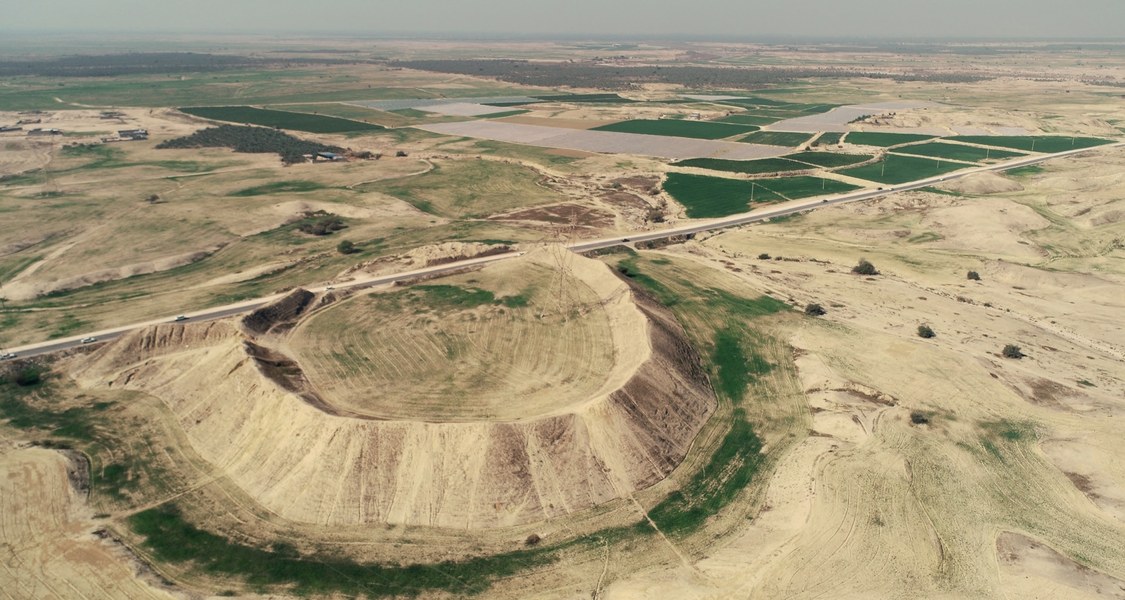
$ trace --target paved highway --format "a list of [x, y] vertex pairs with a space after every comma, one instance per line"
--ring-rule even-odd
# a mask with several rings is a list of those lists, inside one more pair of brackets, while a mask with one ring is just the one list
[[[1123, 142], [1088, 148], [1022, 158], [998, 164], [972, 168], [899, 185], [832, 196], [801, 202], [791, 202], [780, 208], [766, 208], [740, 214], [657, 231], [574, 243], [568, 246], [573, 252], [586, 252], [620, 244], [649, 241], [760, 222], [825, 206], [866, 200], [896, 193], [927, 187], [941, 182], [959, 179], [979, 172], [1002, 171], [1084, 153], [1125, 146]], [[465, 260], [391, 275], [362, 277], [330, 286], [309, 287], [312, 292], [322, 292], [331, 289], [360, 289], [392, 284], [399, 281], [422, 277], [430, 277], [520, 256], [523, 251]], [[177, 316], [163, 318], [5, 350], [22, 358], [45, 354], [84, 345], [108, 341], [134, 330], [162, 323], [177, 322]], [[276, 294], [270, 296], [184, 314], [178, 322], [196, 322], [214, 320], [252, 311], [286, 295]]]

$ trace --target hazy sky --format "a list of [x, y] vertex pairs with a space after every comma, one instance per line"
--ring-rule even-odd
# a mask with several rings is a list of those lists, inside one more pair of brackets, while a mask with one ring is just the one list
[[292, 32], [403, 33], [459, 33], [488, 35], [583, 34], [729, 36], [932, 37], [1125, 37], [1125, 0], [552, 0], [177, 0], [15, 0], [5, 3], [0, 29], [138, 32]]

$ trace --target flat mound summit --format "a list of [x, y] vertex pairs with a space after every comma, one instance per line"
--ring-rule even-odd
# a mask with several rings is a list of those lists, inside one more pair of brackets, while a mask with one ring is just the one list
[[157, 396], [173, 412], [197, 452], [269, 510], [289, 520], [333, 525], [384, 523], [467, 528], [501, 527], [554, 518], [631, 494], [663, 479], [680, 463], [716, 404], [698, 357], [670, 312], [620, 279], [605, 264], [558, 251], [546, 250], [439, 281], [339, 299], [299, 291], [238, 321], [160, 325], [128, 335], [74, 362], [75, 376], [86, 385], [124, 387]]

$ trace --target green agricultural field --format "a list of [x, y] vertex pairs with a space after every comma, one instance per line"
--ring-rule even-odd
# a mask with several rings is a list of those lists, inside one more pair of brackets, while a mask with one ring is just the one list
[[883, 160], [869, 165], [838, 171], [840, 174], [881, 183], [898, 184], [926, 178], [966, 168], [968, 165], [937, 159], [921, 158], [889, 154]]
[[[790, 200], [799, 199], [824, 195], [841, 193], [859, 189], [858, 186], [830, 179], [807, 176], [796, 176], [773, 179], [761, 179], [756, 181], [759, 190], [763, 188], [777, 195]], [[755, 200], [759, 199], [756, 192]]]
[[973, 162], [977, 162], [988, 159], [1000, 159], [1024, 156], [1024, 153], [1001, 150], [978, 148], [978, 147], [938, 142], [932, 142], [907, 147], [899, 150], [901, 152], [916, 155], [944, 158]]
[[784, 101], [759, 97], [744, 97], [746, 98], [728, 99], [722, 101], [725, 103], [729, 103], [741, 105], [761, 106], [784, 107], [790, 106], [791, 103]]
[[663, 187], [676, 200], [684, 206], [689, 217], [698, 218], [721, 217], [746, 212], [750, 209], [750, 200], [752, 191], [756, 201], [778, 201], [783, 199], [765, 190], [754, 190], [755, 183], [751, 181], [677, 173], [669, 173]]
[[907, 143], [921, 141], [934, 138], [936, 136], [917, 134], [887, 133], [882, 132], [850, 132], [846, 138], [846, 142], [850, 144], [883, 147], [889, 147]]
[[805, 143], [811, 139], [814, 134], [795, 132], [769, 131], [759, 131], [738, 139], [739, 142], [760, 144], [791, 147], [795, 147]]
[[757, 130], [756, 127], [736, 124], [700, 121], [660, 119], [661, 120], [629, 120], [594, 128], [594, 130], [680, 137], [703, 139], [720, 139]]
[[532, 96], [546, 102], [590, 103], [632, 103], [636, 101], [626, 98], [624, 98], [614, 93], [593, 93], [589, 94], [570, 94], [548, 95], [542, 95]]
[[715, 120], [715, 122], [730, 123], [755, 126], [769, 125], [779, 120], [778, 118], [767, 116], [762, 116], [751, 114], [734, 114]]
[[663, 188], [686, 208], [688, 216], [692, 218], [702, 218], [719, 217], [746, 212], [752, 208], [751, 204], [776, 202], [844, 192], [859, 188], [852, 185], [832, 180], [803, 176], [763, 179], [749, 181], [678, 173], [669, 173]]
[[845, 133], [835, 132], [825, 132], [815, 141], [822, 145], [828, 145], [839, 144]]
[[1097, 138], [1062, 136], [955, 136], [947, 139], [969, 143], [1045, 153], [1053, 153], [1076, 149], [1093, 147], [1113, 143], [1113, 140]]
[[783, 158], [771, 158], [745, 161], [702, 158], [688, 159], [673, 163], [674, 166], [690, 167], [729, 172], [749, 174], [761, 174], [779, 172], [806, 170], [812, 168], [810, 165]]
[[304, 113], [263, 109], [246, 106], [219, 106], [217, 107], [185, 107], [178, 109], [186, 113], [204, 118], [235, 123], [242, 123], [315, 133], [336, 133], [381, 130], [382, 126], [334, 117]]
[[846, 154], [840, 153], [808, 151], [808, 152], [795, 153], [782, 157], [785, 159], [807, 163], [827, 168], [835, 168], [853, 165], [873, 159], [874, 155], [858, 154]]
[[388, 114], [383, 111], [353, 104], [341, 103], [311, 103], [309, 104], [292, 104], [268, 105], [264, 108], [282, 111], [314, 114], [335, 117], [357, 121], [379, 123], [379, 117], [384, 117]]

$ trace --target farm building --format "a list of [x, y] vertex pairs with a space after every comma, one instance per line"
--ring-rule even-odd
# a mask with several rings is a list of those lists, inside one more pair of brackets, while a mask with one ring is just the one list
[[30, 136], [56, 135], [60, 135], [62, 132], [61, 130], [53, 128], [36, 128], [34, 129], [28, 130], [27, 135]]
[[316, 152], [316, 158], [332, 161], [336, 161], [345, 160], [345, 156], [330, 152]]
[[123, 140], [146, 140], [148, 137], [148, 131], [145, 129], [132, 129], [128, 130], [118, 130], [118, 137]]

